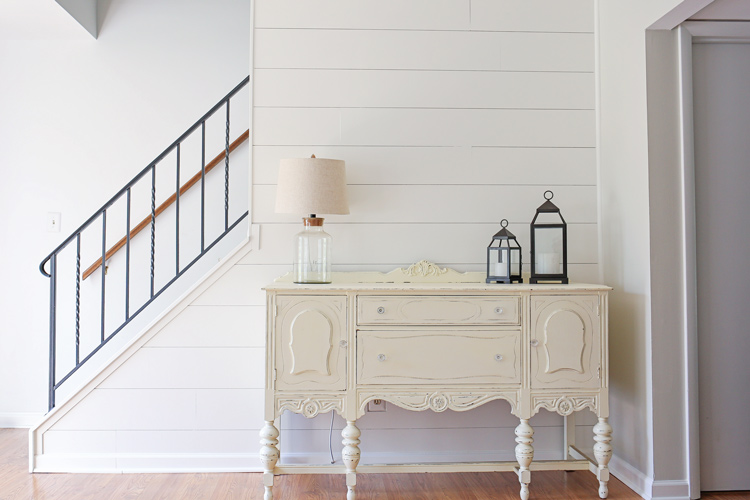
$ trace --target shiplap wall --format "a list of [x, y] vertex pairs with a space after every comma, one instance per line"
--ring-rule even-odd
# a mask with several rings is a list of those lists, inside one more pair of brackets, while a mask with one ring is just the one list
[[[577, 281], [596, 281], [598, 273], [595, 134], [594, 7], [593, 0], [449, 0], [435, 1], [257, 0], [255, 12], [252, 221], [260, 226], [261, 250], [247, 255], [234, 272], [237, 286], [260, 286], [271, 276], [287, 272], [292, 258], [292, 237], [300, 228], [299, 216], [274, 214], [275, 182], [280, 158], [310, 156], [338, 158], [347, 162], [351, 215], [327, 217], [327, 227], [334, 240], [334, 264], [340, 271], [365, 268], [387, 271], [425, 258], [463, 271], [483, 269], [486, 245], [505, 217], [528, 254], [528, 225], [546, 189], [552, 189], [569, 225], [570, 275]], [[363, 463], [408, 461], [513, 460], [515, 420], [504, 402], [496, 402], [470, 413], [410, 413], [391, 405], [385, 413], [370, 413], [361, 419]], [[288, 462], [327, 463], [330, 415], [308, 420], [297, 415], [282, 416], [282, 458]], [[560, 458], [562, 449], [561, 418], [542, 411], [534, 420], [536, 458]], [[333, 441], [334, 454], [339, 456], [342, 421], [335, 417]], [[589, 428], [580, 426], [583, 447], [590, 447]]]
[[[253, 92], [253, 143], [252, 222], [259, 226], [260, 248], [249, 253], [79, 405], [44, 434], [45, 452], [61, 456], [73, 449], [110, 459], [100, 467], [119, 470], [257, 470], [257, 430], [262, 424], [264, 297], [261, 287], [290, 270], [292, 235], [300, 230], [300, 218], [273, 213], [277, 164], [282, 157], [337, 157], [347, 162], [351, 215], [327, 217], [326, 226], [333, 237], [335, 270], [365, 269], [387, 271], [425, 258], [462, 271], [483, 269], [486, 245], [505, 217], [528, 253], [528, 225], [546, 189], [551, 189], [569, 224], [570, 276], [577, 281], [595, 281], [598, 274], [594, 89], [594, 1], [590, 0], [259, 0], [255, 1]], [[367, 414], [361, 421], [363, 462], [513, 459], [515, 421], [504, 402], [494, 402], [469, 413], [409, 413], [390, 405], [387, 412]], [[327, 463], [330, 415], [308, 420], [293, 414], [282, 417], [282, 455], [287, 462]], [[543, 411], [534, 420], [536, 458], [560, 458], [562, 451], [562, 419]], [[590, 442], [590, 418], [579, 419], [581, 439]], [[341, 421], [334, 421], [333, 449], [339, 458]]]

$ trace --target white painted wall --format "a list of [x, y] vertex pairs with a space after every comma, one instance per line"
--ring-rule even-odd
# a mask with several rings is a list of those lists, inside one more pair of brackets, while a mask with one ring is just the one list
[[[0, 332], [0, 379], [15, 382], [0, 384], [0, 425], [28, 425], [46, 409], [49, 283], [36, 269], [43, 257], [249, 73], [250, 1], [222, 0], [216, 2], [112, 0], [98, 40], [94, 40], [55, 2], [32, 0], [4, 2], [12, 14], [0, 22], [0, 64], [4, 69], [0, 84], [0, 138], [0, 162], [4, 178], [0, 186], [0, 231], [4, 236], [0, 248], [3, 267], [0, 303], [3, 320]], [[62, 233], [46, 233], [46, 212], [62, 212]]]
[[[615, 430], [613, 470], [646, 497], [680, 496], [685, 488], [677, 462], [663, 464], [657, 449], [668, 450], [678, 432], [662, 433], [661, 419], [670, 414], [669, 386], [657, 375], [681, 368], [654, 355], [666, 339], [653, 340], [659, 329], [670, 330], [672, 323], [654, 317], [657, 306], [672, 314], [669, 304], [654, 299], [662, 271], [649, 261], [664, 235], [654, 223], [654, 172], [650, 172], [646, 75], [646, 28], [673, 8], [671, 19], [706, 5], [706, 0], [598, 1], [597, 40], [592, 40], [588, 2], [505, 2], [446, 0], [425, 10], [422, 2], [361, 2], [355, 10], [341, 8], [341, 1], [294, 2], [262, 0], [257, 4], [256, 125], [263, 125], [253, 145], [255, 222], [261, 224], [262, 244], [195, 301], [131, 361], [135, 365], [167, 348], [186, 359], [209, 343], [221, 353], [227, 345], [241, 350], [245, 357], [228, 368], [240, 378], [242, 387], [211, 376], [211, 388], [195, 381], [184, 387], [156, 372], [153, 386], [145, 387], [129, 367], [92, 393], [89, 413], [60, 425], [47, 443], [61, 452], [85, 449], [65, 437], [84, 437], [92, 454], [119, 449], [140, 454], [236, 452], [251, 465], [260, 403], [260, 380], [242, 378], [236, 363], [252, 363], [263, 348], [247, 339], [262, 331], [263, 285], [288, 270], [292, 251], [286, 244], [298, 226], [293, 219], [275, 215], [270, 208], [278, 158], [311, 154], [347, 159], [353, 200], [351, 217], [331, 218], [328, 226], [336, 241], [337, 269], [389, 269], [424, 257], [462, 269], [480, 269], [484, 244], [500, 217], [508, 217], [521, 237], [535, 205], [534, 193], [552, 185], [571, 224], [573, 276], [583, 280], [601, 279], [616, 288], [611, 301], [612, 423]], [[164, 37], [153, 26], [179, 28], [159, 5], [116, 1], [98, 43], [60, 27], [52, 13], [39, 10], [43, 35], [4, 25], [0, 58], [17, 78], [2, 80], [3, 135], [17, 139], [0, 149], [2, 165], [31, 164], [32, 168], [11, 170], [1, 193], [3, 234], [24, 234], [23, 246], [1, 246], [11, 282], [35, 284], [36, 249], [54, 247], [55, 236], [40, 234], [44, 212], [61, 210], [81, 220], [102, 201], [90, 198], [89, 183], [104, 184], [110, 193], [133, 174], [124, 165], [147, 163], [175, 135], [157, 126], [138, 137], [147, 147], [128, 149], [96, 121], [96, 111], [84, 106], [89, 95], [108, 96], [98, 104], [119, 112], [128, 130], [135, 130], [134, 93], [166, 103], [180, 131], [194, 118], [184, 108], [200, 100], [199, 111], [222, 93], [191, 82], [192, 67], [173, 41], [191, 42], [193, 32]], [[3, 291], [4, 324], [1, 375], [25, 381], [14, 388], [2, 386], [1, 411], [35, 412], [43, 408], [46, 341], [44, 319], [33, 313], [46, 307], [45, 282], [38, 277], [37, 286]], [[368, 434], [382, 437], [379, 459], [398, 448], [398, 422], [415, 429], [440, 429], [440, 435], [460, 437], [454, 417], [389, 412], [367, 416]], [[327, 421], [288, 418], [283, 429], [300, 439], [285, 445], [285, 455], [304, 461], [322, 461]], [[173, 96], [167, 92], [173, 77], [162, 76], [149, 84], [129, 81], [123, 67], [143, 71], [170, 57], [152, 49], [165, 44], [183, 64], [173, 71], [186, 79]], [[579, 45], [574, 58], [546, 54], [554, 48], [574, 46], [587, 37], [597, 44], [598, 81], [589, 80], [594, 63], [579, 54], [594, 49]], [[509, 432], [487, 406], [468, 424], [494, 437]], [[224, 338], [214, 329], [223, 313], [245, 317], [249, 328]], [[544, 415], [539, 423], [538, 449], [552, 450], [559, 422]], [[130, 409], [140, 409], [118, 422], [116, 406], [101, 404], [114, 390], [131, 396]], [[208, 11], [196, 16], [217, 23], [212, 40], [238, 37]], [[98, 137], [97, 147], [81, 162], [76, 139]], [[54, 141], [49, 149], [29, 147], [36, 126]], [[598, 108], [598, 151], [586, 130], [595, 103]], [[558, 134], [549, 118], [562, 116], [579, 124]], [[124, 20], [143, 23], [137, 43], [131, 41]], [[513, 445], [508, 441], [473, 451], [503, 454]], [[85, 184], [69, 180], [62, 172], [85, 168]], [[538, 134], [525, 133], [534, 116], [546, 119]], [[150, 407], [173, 400], [178, 411], [152, 412]], [[110, 429], [93, 428], [91, 420], [112, 416]], [[111, 45], [101, 45], [108, 28], [122, 35]], [[81, 134], [59, 134], [72, 118]], [[32, 213], [17, 215], [19, 201], [31, 201]], [[135, 15], [146, 7], [159, 11], [162, 18]], [[442, 450], [417, 441], [423, 452], [434, 456]], [[589, 85], [596, 84], [599, 100], [592, 104]], [[435, 435], [435, 431], [415, 431], [418, 440]], [[113, 159], [103, 156], [114, 146], [122, 155]], [[104, 157], [115, 167], [99, 174]], [[600, 218], [592, 218], [597, 200], [597, 174]], [[165, 441], [153, 440], [155, 430], [164, 431]], [[597, 222], [601, 222], [600, 247], [596, 247]], [[182, 374], [191, 366], [185, 363], [173, 368]], [[210, 406], [222, 410], [205, 417]], [[143, 462], [152, 470], [165, 465]], [[112, 88], [121, 100], [108, 99]], [[140, 464], [123, 462], [131, 470]]]
[[[265, 0], [256, 2], [254, 46], [253, 223], [260, 225], [260, 249], [249, 253], [87, 397], [44, 434], [45, 467], [86, 443], [87, 458], [101, 457], [104, 470], [253, 468], [257, 446], [256, 429], [261, 426], [262, 346], [265, 300], [261, 287], [290, 269], [292, 235], [300, 229], [298, 219], [272, 212], [278, 159], [312, 154], [347, 160], [352, 215], [330, 217], [327, 226], [334, 239], [336, 270], [389, 270], [425, 258], [462, 270], [483, 270], [486, 244], [505, 217], [528, 251], [528, 225], [545, 189], [551, 189], [570, 226], [571, 278], [591, 282], [598, 276], [594, 74], [594, 6], [591, 0], [512, 2], [449, 0], [440, 3], [367, 1], [355, 4], [326, 0], [312, 2]], [[363, 418], [363, 462], [513, 459], [513, 419], [501, 402], [467, 414], [408, 413], [395, 408]], [[299, 462], [327, 462], [329, 415], [310, 420], [288, 414], [282, 420], [284, 459]], [[562, 419], [544, 412], [534, 419], [536, 458], [559, 458], [562, 454]], [[581, 438], [590, 442], [590, 418], [579, 419]], [[156, 452], [173, 456], [173, 463], [153, 459]], [[540, 11], [555, 12], [555, 16], [537, 16]]]
[[[329, 217], [326, 224], [334, 240], [334, 267], [340, 270], [367, 269], [387, 271], [425, 258], [461, 270], [483, 270], [486, 244], [504, 217], [528, 253], [528, 225], [545, 189], [551, 189], [570, 226], [571, 276], [578, 281], [595, 281], [598, 274], [594, 89], [594, 1], [517, 1], [451, 0], [438, 2], [366, 1], [355, 4], [341, 0], [258, 0], [255, 9], [253, 180], [253, 222], [260, 225], [261, 246], [225, 277], [227, 286], [262, 286], [268, 278], [288, 272], [292, 258], [292, 235], [300, 230], [298, 217], [273, 213], [277, 164], [281, 158], [315, 155], [347, 160], [351, 215]], [[361, 420], [363, 463], [411, 461], [513, 460], [513, 428], [518, 424], [502, 402], [465, 414], [410, 413], [391, 406], [386, 413], [370, 413]], [[330, 415], [308, 420], [296, 415], [282, 416], [282, 459], [298, 463], [327, 463]], [[544, 413], [534, 419], [536, 458], [561, 458], [562, 451], [561, 418]], [[333, 450], [339, 456], [342, 421], [334, 420]], [[235, 296], [217, 286], [210, 292]], [[582, 426], [582, 435], [591, 443], [590, 432]]]
[[[599, 6], [599, 133], [601, 220], [601, 265], [603, 281], [614, 288], [610, 301], [611, 419], [614, 432], [612, 472], [646, 498], [689, 498], [685, 459], [684, 368], [681, 363], [683, 343], [680, 301], [682, 294], [679, 272], [681, 235], [679, 227], [681, 200], [674, 192], [679, 182], [679, 107], [676, 35], [670, 33], [646, 37], [646, 29], [657, 21], [682, 16], [670, 28], [706, 4], [694, 1], [618, 2], [601, 0]], [[649, 83], [656, 83], [647, 90], [647, 52], [649, 56]]]
[[[329, 220], [339, 269], [389, 269], [424, 257], [461, 269], [481, 269], [485, 242], [503, 216], [524, 239], [537, 191], [552, 187], [571, 225], [572, 277], [594, 281], [599, 272], [595, 214], [597, 191], [593, 113], [593, 44], [590, 2], [534, 2], [446, 1], [425, 11], [421, 2], [362, 2], [356, 10], [344, 9], [335, 1], [304, 3], [263, 1], [257, 4], [255, 126], [261, 126], [253, 146], [255, 222], [261, 224], [262, 247], [235, 266], [117, 372], [48, 434], [49, 450], [183, 454], [239, 453], [248, 465], [255, 448], [261, 380], [237, 368], [258, 364], [262, 348], [251, 340], [262, 328], [263, 296], [259, 287], [288, 270], [292, 252], [286, 244], [298, 224], [270, 210], [278, 158], [314, 153], [348, 160], [353, 215]], [[174, 22], [175, 5], [114, 1], [97, 43], [40, 8], [42, 26], [55, 28], [53, 35], [13, 27], [0, 42], [0, 59], [16, 78], [2, 80], [2, 136], [15, 138], [0, 149], [2, 165], [28, 164], [26, 169], [9, 169], [2, 193], [2, 233], [23, 235], [22, 243], [1, 246], [9, 282], [29, 284], [22, 289], [3, 288], [4, 314], [2, 376], [23, 382], [0, 388], [0, 413], [18, 415], [44, 410], [47, 324], [37, 312], [46, 308], [46, 282], [36, 274], [36, 262], [62, 235], [41, 234], [46, 211], [63, 211], [63, 234], [93, 211], [108, 195], [91, 194], [92, 184], [111, 194], [247, 72], [248, 6], [227, 1], [226, 8], [246, 9], [225, 15], [198, 2], [179, 5], [186, 24]], [[654, 477], [654, 421], [652, 385], [650, 247], [645, 28], [680, 2], [673, 0], [630, 3], [598, 2], [599, 136], [602, 277], [616, 289], [612, 298], [612, 416], [617, 464], [644, 496]], [[398, 433], [385, 432], [403, 417], [413, 429], [441, 428], [441, 435], [461, 437], [452, 416], [405, 415], [391, 411], [367, 416], [373, 444], [380, 430], [384, 454], [397, 449]], [[319, 460], [327, 422], [289, 418], [283, 423], [299, 440], [283, 445], [301, 460]], [[231, 380], [212, 375], [190, 381], [191, 357], [207, 348], [216, 349], [214, 366], [227, 367]], [[491, 436], [505, 436], [509, 423], [486, 408], [469, 424]], [[553, 451], [560, 420], [541, 416], [538, 449]], [[170, 126], [146, 127], [139, 119], [155, 102], [167, 109]], [[212, 26], [208, 43], [230, 51], [218, 56], [193, 35], [197, 19]], [[185, 361], [168, 373], [147, 360], [164, 355], [163, 348]], [[217, 318], [241, 316], [251, 328], [240, 333]], [[120, 463], [125, 468], [164, 468], [164, 462]], [[513, 446], [509, 441], [477, 452], [503, 454]], [[139, 363], [148, 366], [153, 383], [130, 371]], [[124, 393], [125, 415], [106, 399]], [[180, 61], [157, 78], [145, 78], [170, 61]], [[117, 124], [99, 122], [102, 111], [122, 117]], [[36, 132], [51, 139], [47, 148], [37, 147]], [[91, 423], [102, 418], [112, 423], [102, 430]], [[206, 79], [194, 80], [196, 64]], [[93, 145], [83, 155], [78, 141]], [[425, 453], [441, 453], [423, 442]]]

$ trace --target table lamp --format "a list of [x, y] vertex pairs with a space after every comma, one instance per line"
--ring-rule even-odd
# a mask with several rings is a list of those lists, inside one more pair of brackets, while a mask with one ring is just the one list
[[275, 213], [310, 214], [303, 218], [304, 229], [294, 237], [294, 252], [293, 275], [294, 283], [331, 283], [331, 236], [323, 230], [323, 218], [317, 216], [321, 214], [349, 214], [346, 184], [345, 162], [343, 160], [316, 158], [313, 154], [312, 158], [292, 159], [284, 159], [280, 161], [276, 198]]

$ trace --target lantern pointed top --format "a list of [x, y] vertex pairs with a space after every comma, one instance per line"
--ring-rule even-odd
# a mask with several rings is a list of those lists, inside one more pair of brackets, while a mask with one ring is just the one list
[[501, 222], [502, 229], [496, 233], [493, 237], [494, 240], [501, 239], [516, 239], [515, 235], [507, 229], [508, 223], [507, 219], [503, 219]]
[[542, 205], [537, 208], [537, 212], [547, 213], [550, 212], [560, 212], [559, 208], [550, 200], [553, 198], [554, 194], [551, 190], [547, 190], [544, 194], [545, 201]]

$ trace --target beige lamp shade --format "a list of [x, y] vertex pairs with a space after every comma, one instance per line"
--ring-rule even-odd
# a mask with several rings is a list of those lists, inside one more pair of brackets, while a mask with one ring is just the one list
[[348, 198], [346, 188], [345, 162], [341, 160], [320, 158], [304, 158], [300, 159], [281, 159], [277, 185], [276, 203], [275, 212], [280, 213], [290, 213], [303, 215], [310, 214], [349, 214]]

